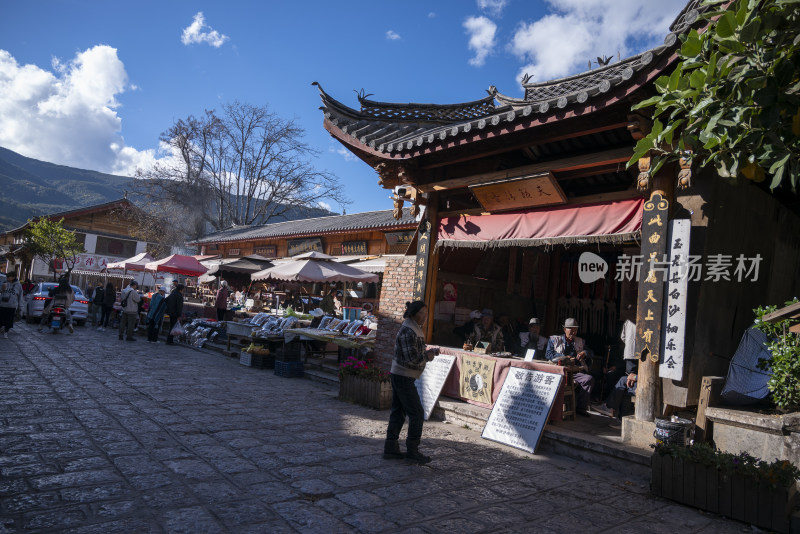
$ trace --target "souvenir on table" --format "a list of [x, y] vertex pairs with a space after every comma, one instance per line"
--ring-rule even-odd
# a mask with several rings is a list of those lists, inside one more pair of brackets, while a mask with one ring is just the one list
[[337, 326], [343, 322], [342, 320], [337, 318], [333, 318], [328, 325], [327, 329], [332, 331], [335, 330]]
[[474, 352], [480, 354], [484, 354], [491, 353], [491, 342], [477, 342], [474, 347]]
[[333, 318], [332, 316], [325, 316], [321, 321], [318, 327], [318, 329], [327, 329], [327, 328], [331, 322], [332, 322]]
[[359, 337], [363, 335], [368, 334], [372, 331], [371, 330], [368, 326], [364, 325], [362, 325], [355, 331], [354, 336]]
[[357, 320], [351, 323], [344, 331], [345, 334], [350, 335], [354, 335], [357, 330], [363, 325], [363, 321]]
[[335, 331], [341, 333], [346, 328], [349, 323], [350, 322], [346, 320], [342, 320], [339, 324], [337, 324], [335, 328], [332, 329]]

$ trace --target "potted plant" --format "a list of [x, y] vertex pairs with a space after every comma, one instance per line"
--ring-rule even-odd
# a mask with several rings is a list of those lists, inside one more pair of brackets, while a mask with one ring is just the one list
[[365, 358], [358, 356], [349, 356], [339, 365], [339, 400], [351, 402], [381, 410], [391, 408], [392, 390], [389, 380], [389, 373], [377, 366], [372, 358]]
[[662, 497], [778, 532], [789, 532], [791, 511], [800, 470], [787, 460], [764, 461], [745, 452], [734, 454], [720, 451], [705, 443], [698, 443], [689, 447], [672, 444], [656, 444], [651, 464], [652, 470], [651, 491], [654, 495]]

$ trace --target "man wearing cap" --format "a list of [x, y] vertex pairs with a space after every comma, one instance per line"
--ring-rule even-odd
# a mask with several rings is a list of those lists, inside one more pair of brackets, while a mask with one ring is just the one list
[[573, 359], [579, 370], [572, 376], [576, 386], [576, 413], [582, 416], [589, 417], [588, 411], [591, 391], [594, 384], [594, 379], [588, 371], [590, 360], [584, 340], [576, 335], [579, 327], [577, 320], [573, 318], [567, 318], [563, 326], [564, 330], [564, 335], [555, 335], [550, 337], [547, 345], [546, 354], [547, 359], [553, 362], [558, 362], [567, 358]]
[[545, 350], [547, 346], [548, 340], [545, 336], [540, 336], [540, 328], [541, 326], [538, 318], [535, 317], [530, 319], [527, 332], [523, 332], [519, 334], [521, 350], [521, 354], [525, 354], [530, 349], [541, 351], [539, 359], [544, 358]]
[[147, 334], [148, 342], [153, 343], [158, 343], [158, 335], [165, 312], [166, 308], [166, 303], [165, 290], [163, 286], [159, 286], [157, 292], [152, 296], [149, 309], [147, 316]]
[[123, 341], [123, 337], [129, 341], [135, 341], [134, 333], [138, 317], [139, 307], [139, 303], [141, 300], [141, 296], [138, 291], [138, 283], [133, 279], [128, 287], [123, 290], [121, 294], [122, 313], [120, 317], [119, 334], [118, 339]]
[[473, 331], [468, 340], [468, 342], [474, 346], [481, 342], [487, 342], [491, 343], [491, 350], [495, 352], [504, 351], [504, 339], [501, 327], [494, 323], [493, 312], [491, 309], [484, 309], [481, 314], [481, 319], [479, 323], [475, 324]]
[[479, 323], [481, 319], [481, 312], [478, 310], [473, 310], [470, 314], [469, 318], [462, 326], [454, 328], [453, 333], [459, 337], [462, 341], [466, 341], [471, 336], [474, 331], [475, 325]]

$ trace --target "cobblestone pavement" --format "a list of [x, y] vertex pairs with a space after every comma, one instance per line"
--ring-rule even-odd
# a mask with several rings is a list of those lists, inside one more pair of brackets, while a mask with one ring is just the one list
[[434, 421], [425, 425], [423, 447], [435, 460], [425, 467], [380, 458], [388, 413], [339, 402], [333, 388], [306, 380], [275, 377], [272, 371], [247, 368], [232, 359], [187, 348], [117, 340], [116, 333], [77, 327], [75, 334], [38, 334], [28, 325], [18, 324], [8, 340], [0, 339], [0, 532], [30, 531], [84, 533], [184, 532], [188, 533], [237, 532], [536, 532], [750, 532], [747, 526], [647, 496], [646, 483], [558, 456], [528, 455], [481, 439], [478, 432]]

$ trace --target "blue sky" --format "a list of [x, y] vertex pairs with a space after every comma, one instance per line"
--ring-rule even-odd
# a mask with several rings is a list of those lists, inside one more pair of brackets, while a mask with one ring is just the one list
[[196, 2], [20, 1], [0, 0], [0, 146], [40, 160], [129, 176], [137, 166], [148, 165], [165, 154], [159, 151], [158, 136], [176, 120], [237, 100], [268, 106], [282, 117], [295, 119], [306, 131], [306, 142], [321, 153], [314, 164], [337, 175], [352, 203], [347, 212], [392, 208], [386, 191], [378, 188], [376, 172], [344, 151], [323, 129], [318, 92], [310, 83], [318, 80], [329, 94], [357, 109], [355, 90], [363, 89], [379, 101], [449, 103], [481, 99], [491, 84], [507, 95], [521, 96], [519, 76], [528, 71], [538, 82], [581, 72], [598, 54], [626, 57], [661, 43], [669, 24], [685, 4], [684, 0], [456, 0], [392, 2], [380, 1], [264, 1]]

